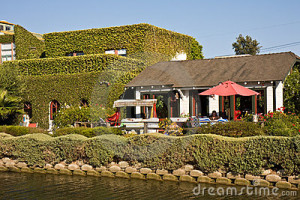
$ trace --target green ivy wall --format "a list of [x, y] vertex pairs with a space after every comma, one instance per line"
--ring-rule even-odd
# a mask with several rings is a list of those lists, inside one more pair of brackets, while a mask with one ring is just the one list
[[190, 36], [178, 33], [147, 24], [137, 24], [133, 25], [129, 25], [116, 27], [103, 28], [63, 32], [57, 32], [44, 34], [46, 49], [46, 57], [57, 57], [64, 56], [68, 53], [82, 51], [86, 54], [96, 54], [103, 53], [107, 50], [126, 48], [128, 56], [129, 55], [139, 54], [141, 52], [154, 52], [166, 55], [171, 58], [178, 52], [184, 51], [187, 55], [188, 59], [198, 59], [203, 57], [201, 52], [202, 48], [194, 38]]
[[0, 43], [3, 43], [1, 44], [5, 43], [9, 43], [14, 42], [14, 36], [12, 35], [0, 35]]
[[110, 69], [116, 69], [125, 71], [133, 69], [137, 66], [144, 66], [143, 62], [139, 60], [122, 57], [116, 55], [98, 54], [93, 54], [95, 55], [90, 55], [70, 57], [49, 58], [35, 59], [18, 60], [6, 62], [3, 63], [4, 66], [13, 66], [19, 69], [20, 74], [25, 75], [40, 75], [63, 74], [83, 73], [90, 72], [96, 72], [105, 70]]
[[45, 49], [45, 45], [44, 41], [41, 40], [36, 37], [31, 33], [21, 26], [15, 24], [14, 29], [14, 39], [16, 47], [16, 57], [18, 60], [23, 59], [30, 59], [43, 57], [44, 49]]

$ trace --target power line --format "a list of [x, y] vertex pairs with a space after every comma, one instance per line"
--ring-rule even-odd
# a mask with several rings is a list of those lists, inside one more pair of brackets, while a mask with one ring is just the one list
[[300, 40], [299, 42], [295, 42], [279, 45], [270, 47], [264, 48], [261, 49], [261, 53], [262, 52], [273, 50], [277, 50], [289, 47], [291, 47], [295, 46], [300, 45]]
[[[278, 24], [267, 26], [255, 28], [242, 30], [244, 31], [241, 32], [251, 31], [255, 31], [267, 29], [274, 28], [282, 26], [293, 25], [291, 24], [296, 24], [300, 23], [300, 21], [296, 21], [292, 22], [280, 24]], [[199, 36], [199, 38], [204, 38], [215, 37], [227, 35], [236, 34], [237, 32], [237, 31], [235, 32], [229, 32], [221, 33], [213, 34], [209, 35]]]

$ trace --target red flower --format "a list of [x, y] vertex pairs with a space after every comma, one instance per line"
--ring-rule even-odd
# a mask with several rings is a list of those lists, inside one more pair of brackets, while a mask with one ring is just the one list
[[300, 133], [300, 128], [299, 131]]
[[295, 126], [295, 124], [292, 125]]

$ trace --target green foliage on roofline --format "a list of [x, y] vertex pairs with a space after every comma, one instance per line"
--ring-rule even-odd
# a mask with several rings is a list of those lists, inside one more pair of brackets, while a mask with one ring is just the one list
[[36, 37], [31, 33], [22, 27], [18, 25], [14, 25], [14, 33], [15, 31], [14, 37], [16, 48], [16, 56], [18, 60], [21, 59], [30, 59], [43, 57], [44, 49], [45, 49], [45, 45], [44, 41], [41, 40]]
[[69, 135], [54, 138], [48, 135], [40, 134], [33, 134], [17, 137], [13, 137], [2, 133], [0, 136], [0, 157], [8, 157], [27, 162], [31, 166], [43, 166], [47, 163], [55, 164], [65, 160], [69, 163], [76, 160], [81, 160], [95, 167], [114, 161], [115, 162], [122, 160], [128, 161], [132, 164], [139, 162], [145, 167], [149, 167], [153, 169], [163, 169], [172, 170], [177, 169], [187, 164], [192, 164], [195, 168], [207, 173], [220, 169], [234, 173], [244, 173], [259, 174], [262, 169], [272, 169], [275, 171], [282, 170], [285, 175], [296, 175], [300, 173], [300, 161], [299, 157], [300, 151], [300, 137], [275, 137], [267, 136], [240, 138], [231, 138], [214, 135], [195, 135], [180, 137], [170, 136], [166, 136], [159, 134], [145, 134], [127, 138], [115, 135], [103, 135], [88, 139], [80, 135]]
[[37, 59], [20, 60], [5, 62], [2, 64], [5, 66], [13, 66], [19, 69], [20, 74], [25, 75], [40, 75], [63, 74], [82, 73], [107, 70], [108, 69], [129, 70], [138, 66], [144, 66], [143, 62], [138, 60], [114, 55], [100, 54], [95, 55], [88, 55], [72, 57], [49, 58]]
[[0, 35], [0, 43], [2, 44], [14, 42], [14, 36], [12, 35]]
[[170, 58], [174, 57], [176, 53], [185, 52], [189, 60], [203, 58], [202, 51], [202, 47], [193, 37], [171, 31], [147, 24], [136, 24], [134, 25], [130, 25], [114, 27], [95, 29], [61, 32], [57, 32], [45, 34], [43, 36], [45, 40], [46, 50], [46, 57], [60, 57], [72, 52], [76, 52], [83, 51], [85, 55], [88, 54], [98, 54], [103, 53], [107, 50], [127, 49], [127, 55], [133, 55], [142, 52], [153, 52], [162, 54], [167, 56]]

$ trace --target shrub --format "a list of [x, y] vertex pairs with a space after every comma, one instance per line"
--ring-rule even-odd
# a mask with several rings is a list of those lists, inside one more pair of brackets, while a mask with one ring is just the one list
[[122, 133], [121, 129], [115, 128], [100, 127], [90, 128], [80, 127], [76, 128], [70, 127], [66, 127], [68, 128], [60, 128], [56, 129], [53, 135], [54, 137], [66, 135], [73, 134], [77, 134], [82, 135], [86, 137], [90, 138], [101, 135], [108, 134], [122, 135]]
[[290, 113], [290, 112], [286, 113], [282, 112], [286, 109], [283, 107], [276, 110], [278, 111], [267, 113], [269, 114], [260, 116], [260, 120], [264, 122], [265, 128], [264, 126], [264, 130], [268, 135], [281, 136], [295, 136], [300, 134], [300, 120], [299, 116], [294, 113]]
[[166, 136], [159, 134], [143, 134], [127, 138], [111, 134], [107, 134], [88, 139], [81, 135], [74, 134], [58, 137], [53, 137], [43, 134], [33, 134], [17, 137], [8, 137], [0, 133], [0, 157], [9, 157], [27, 162], [29, 166], [37, 165], [43, 166], [47, 163], [55, 164], [65, 160], [69, 163], [79, 159], [96, 167], [113, 161], [116, 162], [123, 160], [133, 163], [140, 162], [143, 167], [157, 168], [171, 170], [177, 169], [186, 164], [192, 164], [195, 168], [205, 172], [212, 172], [220, 168], [233, 173], [246, 173], [259, 174], [263, 168], [267, 169], [270, 168], [276, 171], [283, 170], [284, 174], [291, 175], [300, 173], [299, 157], [300, 149], [300, 136], [293, 137], [263, 136], [240, 138], [232, 138], [209, 134], [201, 134], [180, 137], [170, 136]]
[[213, 125], [207, 124], [209, 125], [204, 125], [199, 128], [196, 129], [195, 133], [200, 134], [213, 134], [225, 136], [234, 137], [244, 137], [251, 136], [264, 135], [264, 133], [259, 124], [251, 123], [253, 122], [235, 121], [231, 121], [233, 122], [222, 123], [218, 123]]
[[83, 108], [73, 106], [69, 108], [64, 108], [60, 109], [60, 112], [55, 116], [54, 121], [55, 125], [58, 127], [66, 127], [74, 125], [74, 124], [76, 121], [81, 122], [86, 122], [90, 120], [90, 108], [88, 107], [81, 107]]
[[20, 136], [29, 134], [40, 133], [47, 133], [44, 129], [38, 128], [29, 127], [17, 126], [0, 126], [0, 132], [3, 132], [9, 134], [13, 136]]

